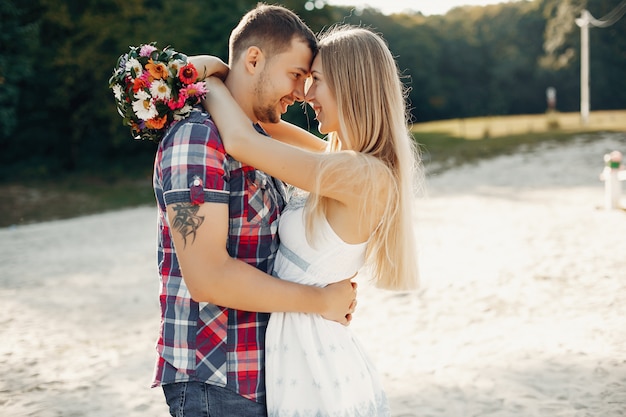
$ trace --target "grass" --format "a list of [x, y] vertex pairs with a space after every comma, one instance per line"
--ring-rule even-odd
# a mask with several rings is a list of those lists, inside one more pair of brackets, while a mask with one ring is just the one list
[[47, 181], [34, 183], [4, 184], [0, 185], [0, 191], [4, 198], [0, 199], [0, 211], [3, 215], [0, 219], [0, 227], [5, 227], [45, 221], [56, 220], [149, 204], [155, 204], [151, 178], [133, 178], [111, 181], [105, 181], [100, 178], [81, 175], [68, 177], [53, 181]]
[[420, 145], [424, 162], [430, 166], [429, 173], [435, 173], [457, 165], [517, 152], [528, 151], [543, 143], [565, 143], [575, 137], [585, 136], [592, 140], [597, 132], [608, 131], [626, 132], [626, 110], [621, 111], [607, 111], [591, 112], [587, 126], [581, 126], [579, 113], [561, 113], [473, 118], [469, 119], [456, 119], [423, 123], [413, 125], [412, 130], [414, 136]]
[[[412, 131], [421, 148], [424, 161], [429, 165], [429, 174], [455, 166], [501, 155], [529, 150], [545, 142], [563, 143], [582, 133], [592, 140], [599, 131], [626, 131], [626, 111], [591, 112], [588, 126], [581, 126], [578, 113], [556, 113], [552, 115], [531, 115], [457, 119], [424, 123], [414, 125]], [[0, 201], [0, 209], [3, 214], [0, 218], [1, 227], [68, 218], [136, 206], [155, 204], [150, 174], [136, 175], [125, 178], [114, 178], [80, 175], [34, 183], [0, 184], [0, 193], [4, 196]]]
[[481, 139], [469, 140], [438, 133], [423, 133], [414, 135], [419, 144], [422, 159], [428, 169], [428, 173], [433, 174], [446, 170], [459, 165], [472, 163], [502, 155], [507, 155], [519, 152], [529, 152], [539, 145], [545, 143], [564, 143], [575, 137], [586, 136], [591, 140], [596, 134], [592, 132], [555, 132], [551, 133], [543, 132], [541, 133], [530, 133], [505, 136], [495, 139]]
[[520, 135], [531, 135], [537, 133], [570, 133], [591, 132], [603, 130], [608, 131], [626, 131], [626, 110], [618, 110], [614, 111], [603, 111], [591, 112], [587, 125], [581, 125], [580, 113], [563, 113], [555, 112], [543, 114], [527, 115], [483, 117], [464, 119], [454, 119], [414, 124], [411, 130], [416, 134], [424, 133], [429, 134], [438, 133], [448, 136], [470, 140], [495, 138]]

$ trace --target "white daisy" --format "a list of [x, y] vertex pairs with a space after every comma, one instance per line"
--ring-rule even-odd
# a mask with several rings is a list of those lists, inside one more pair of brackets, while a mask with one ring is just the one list
[[133, 58], [127, 61], [125, 65], [126, 72], [132, 75], [134, 70], [134, 78], [140, 77], [143, 71], [143, 68], [141, 64], [137, 59]]
[[112, 89], [115, 97], [117, 101], [121, 101], [122, 97], [123, 91], [120, 85], [119, 84], [115, 84]]
[[168, 65], [168, 67], [171, 73], [174, 77], [177, 77], [179, 72], [181, 68], [185, 66], [185, 62], [181, 60], [172, 60]]
[[140, 91], [134, 96], [138, 99], [132, 103], [133, 110], [138, 118], [145, 121], [154, 118], [158, 113], [153, 103], [151, 102], [150, 97], [145, 91]]
[[155, 99], [165, 100], [169, 100], [171, 96], [171, 88], [162, 80], [156, 80], [152, 82], [150, 87], [150, 91], [152, 95]]

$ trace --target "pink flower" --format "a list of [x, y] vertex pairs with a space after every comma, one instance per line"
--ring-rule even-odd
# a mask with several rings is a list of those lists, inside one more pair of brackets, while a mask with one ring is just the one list
[[184, 90], [184, 89], [179, 92], [178, 100], [176, 100], [172, 99], [167, 102], [168, 106], [171, 110], [174, 110], [179, 109], [183, 107], [188, 97]]
[[143, 45], [140, 50], [139, 56], [145, 57], [149, 57], [151, 53], [157, 50], [157, 48], [151, 45]]
[[194, 83], [189, 85], [181, 90], [181, 94], [184, 94], [190, 97], [200, 97], [204, 96], [207, 92], [205, 83], [203, 82], [197, 82], [199, 83]]

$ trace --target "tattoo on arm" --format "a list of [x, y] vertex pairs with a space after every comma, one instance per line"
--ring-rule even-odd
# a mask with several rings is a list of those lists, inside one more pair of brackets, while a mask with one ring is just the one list
[[185, 248], [186, 246], [188, 237], [192, 236], [191, 243], [195, 241], [196, 234], [198, 229], [202, 224], [204, 220], [204, 216], [197, 216], [200, 206], [187, 203], [180, 203], [173, 206], [173, 210], [176, 212], [173, 220], [172, 228], [181, 233], [184, 243]]

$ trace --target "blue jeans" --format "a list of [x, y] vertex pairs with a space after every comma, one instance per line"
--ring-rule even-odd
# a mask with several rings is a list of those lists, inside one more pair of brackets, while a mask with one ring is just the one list
[[171, 417], [267, 417], [266, 404], [260, 404], [241, 396], [236, 393], [225, 388], [199, 382], [184, 382], [180, 383], [167, 384], [162, 386]]

